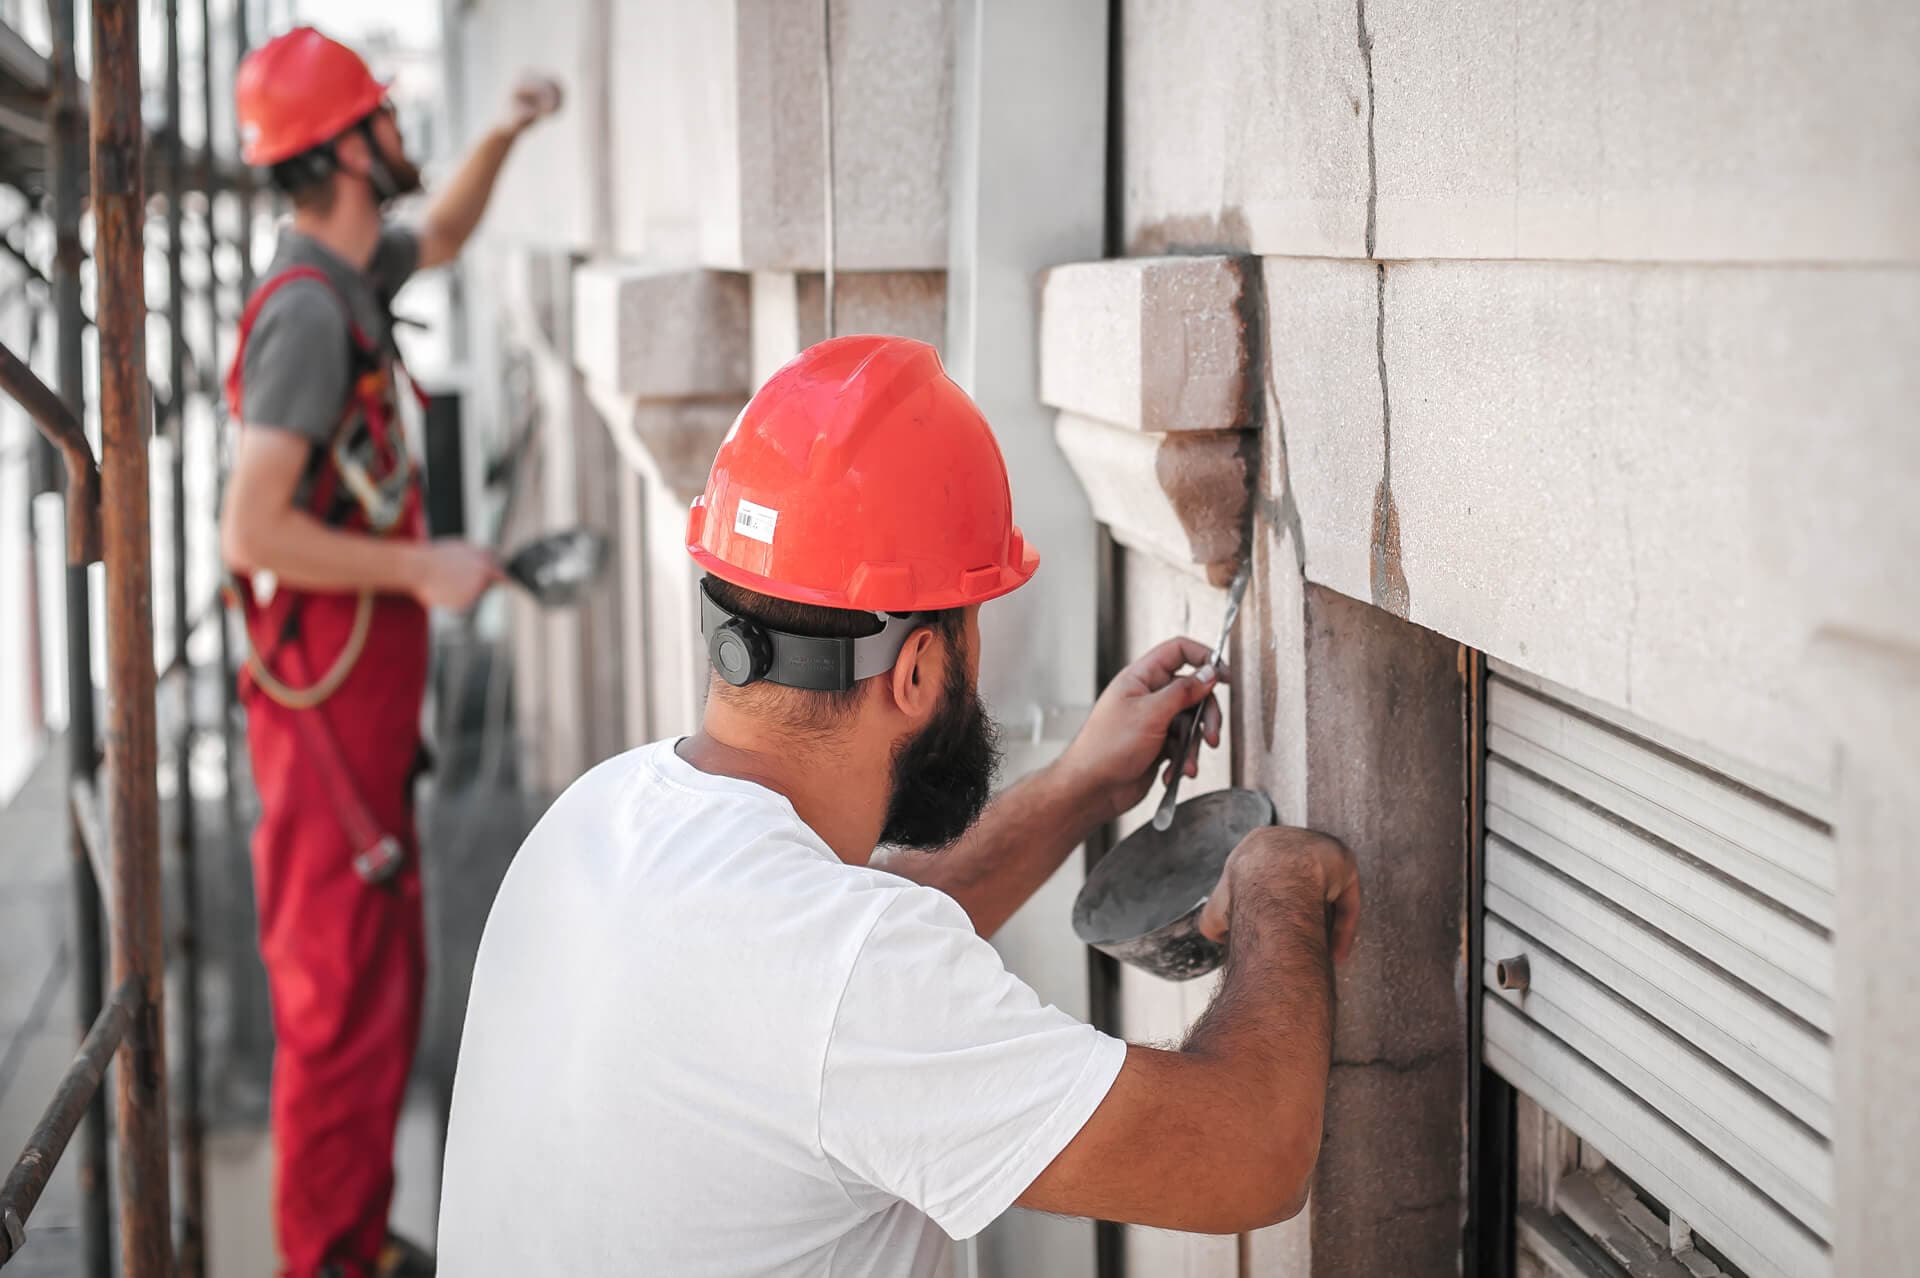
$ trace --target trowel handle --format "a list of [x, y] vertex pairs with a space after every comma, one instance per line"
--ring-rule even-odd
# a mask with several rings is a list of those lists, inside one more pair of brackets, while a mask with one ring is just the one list
[[1179, 787], [1184, 773], [1184, 763], [1181, 763], [1168, 784], [1161, 801], [1154, 813], [1151, 823], [1154, 830], [1164, 832], [1171, 826], [1177, 801]]
[[1164, 832], [1170, 827], [1178, 799], [1178, 794], [1188, 761], [1194, 751], [1205, 708], [1204, 702], [1194, 708], [1179, 751], [1173, 762], [1173, 771], [1162, 798], [1152, 818], [1152, 826], [1157, 831]]

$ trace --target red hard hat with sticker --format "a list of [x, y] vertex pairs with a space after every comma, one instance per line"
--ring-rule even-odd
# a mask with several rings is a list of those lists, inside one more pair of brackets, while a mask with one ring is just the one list
[[972, 399], [947, 375], [932, 345], [901, 337], [861, 335], [827, 340], [804, 351], [767, 381], [739, 416], [717, 453], [704, 495], [692, 504], [687, 549], [706, 572], [743, 588], [790, 601], [844, 609], [903, 613], [962, 607], [1007, 594], [1032, 578], [1040, 558], [1015, 526], [1005, 463], [990, 428]]
[[329, 141], [372, 113], [386, 97], [387, 85], [374, 77], [359, 54], [310, 27], [299, 27], [273, 39], [247, 55], [237, 72], [236, 109], [242, 136], [244, 162], [260, 167], [275, 165]]

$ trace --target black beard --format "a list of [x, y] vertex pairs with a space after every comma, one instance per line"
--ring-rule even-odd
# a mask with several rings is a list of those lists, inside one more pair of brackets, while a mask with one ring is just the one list
[[998, 733], [956, 653], [950, 662], [942, 708], [919, 735], [895, 749], [892, 766], [892, 790], [880, 841], [887, 845], [926, 851], [942, 850], [957, 841], [978, 819], [990, 798], [1000, 758]]
[[377, 198], [383, 205], [397, 199], [423, 190], [421, 170], [404, 158], [398, 161], [383, 156], [381, 163], [385, 175], [371, 178]]

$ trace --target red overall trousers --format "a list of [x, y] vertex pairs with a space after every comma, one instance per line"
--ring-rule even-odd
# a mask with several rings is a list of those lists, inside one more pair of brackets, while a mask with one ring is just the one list
[[[409, 596], [374, 597], [363, 650], [335, 691], [311, 708], [290, 708], [249, 669], [239, 679], [261, 812], [251, 848], [262, 954], [269, 981], [276, 1039], [271, 1105], [274, 1164], [273, 1203], [283, 1275], [370, 1274], [384, 1239], [392, 1190], [394, 1134], [418, 1037], [425, 976], [424, 928], [411, 786], [421, 746], [420, 723], [428, 670], [426, 610]], [[393, 364], [352, 325], [357, 383], [334, 440], [311, 477], [310, 510], [336, 525], [401, 539], [425, 536], [420, 491], [393, 402]], [[276, 683], [304, 689], [334, 667], [353, 630], [359, 596], [281, 589], [264, 605], [254, 604], [250, 582], [238, 587], [255, 658]], [[343, 793], [358, 797], [361, 825], [370, 817], [406, 854], [398, 872], [376, 885], [355, 870], [354, 822], [344, 817]], [[296, 268], [263, 283], [246, 310], [226, 391], [238, 420], [245, 343], [260, 306], [276, 289], [295, 279], [327, 280], [311, 268]], [[331, 761], [314, 757], [312, 727], [298, 716], [317, 716], [338, 747]], [[387, 510], [363, 500], [370, 479], [393, 499]]]

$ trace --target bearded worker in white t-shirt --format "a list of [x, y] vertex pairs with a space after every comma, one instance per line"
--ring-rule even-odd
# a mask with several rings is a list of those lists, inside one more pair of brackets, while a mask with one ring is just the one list
[[997, 749], [975, 685], [980, 661], [1020, 658], [981, 650], [979, 607], [1030, 580], [1039, 560], [1014, 526], [1005, 466], [986, 421], [923, 342], [857, 335], [810, 347], [760, 389], [722, 445], [688, 528], [713, 679], [700, 731], [625, 753], [591, 770], [557, 801], [528, 838], [500, 888], [478, 954], [454, 1089], [439, 1233], [440, 1272], [454, 1278], [799, 1275], [923, 1278], [950, 1273], [950, 1240], [974, 1235], [1010, 1206], [1183, 1230], [1232, 1234], [1297, 1212], [1318, 1154], [1331, 1041], [1330, 963], [1350, 946], [1359, 910], [1352, 860], [1337, 842], [1304, 830], [1263, 830], [1235, 850], [1202, 919], [1230, 951], [1216, 1000], [1177, 1050], [1126, 1044], [1044, 1003], [1005, 966], [987, 940], [1094, 829], [1143, 800], [1172, 746], [1176, 717], [1193, 710], [1215, 746], [1221, 729], [1205, 647], [1186, 638], [1165, 642], [1118, 675], [1060, 759], [989, 801]]

